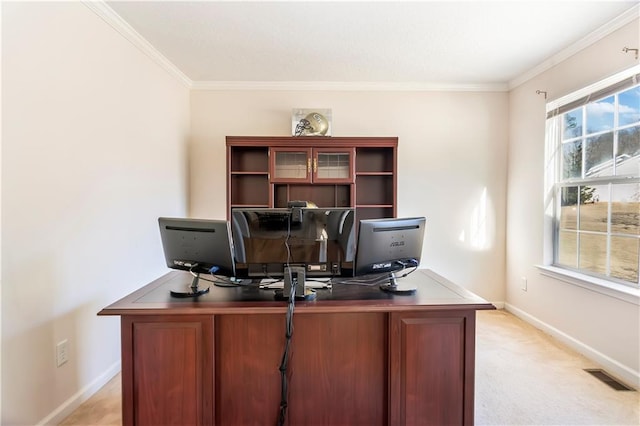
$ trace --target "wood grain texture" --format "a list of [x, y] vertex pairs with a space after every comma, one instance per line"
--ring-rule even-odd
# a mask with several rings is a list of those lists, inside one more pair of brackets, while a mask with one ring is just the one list
[[[331, 291], [318, 291], [316, 301], [296, 303], [297, 313], [361, 312], [374, 312], [440, 310], [450, 310], [456, 306], [474, 310], [495, 309], [490, 303], [465, 289], [449, 281], [428, 269], [420, 269], [402, 279], [415, 285], [418, 290], [414, 296], [394, 296], [381, 291], [376, 287], [336, 284]], [[211, 287], [211, 292], [196, 299], [178, 299], [170, 297], [169, 290], [179, 284], [190, 281], [190, 273], [183, 271], [171, 271], [143, 287], [101, 310], [98, 315], [180, 315], [255, 314], [284, 313], [287, 308], [285, 302], [275, 300], [273, 291], [260, 290], [257, 285], [231, 288]]]
[[295, 320], [294, 346], [291, 365], [290, 424], [361, 425], [386, 425], [387, 413], [387, 315], [383, 313], [336, 313], [298, 316]]
[[[430, 271], [424, 270], [411, 275], [418, 283], [418, 292], [412, 296], [394, 296], [373, 288], [358, 286], [334, 286], [331, 290], [319, 291], [317, 300], [296, 303], [293, 319], [293, 336], [288, 376], [288, 402], [287, 425], [409, 425], [438, 424], [472, 425], [474, 412], [475, 310], [494, 308], [491, 304]], [[285, 323], [287, 303], [273, 300], [269, 293], [254, 286], [231, 288], [213, 288], [207, 295], [194, 300], [170, 299], [167, 288], [185, 276], [176, 271], [162, 277], [101, 311], [99, 315], [121, 315], [123, 414], [123, 425], [181, 424], [206, 425], [213, 424], [274, 425], [278, 417], [281, 391], [280, 365], [285, 345]]]
[[144, 317], [144, 318], [127, 318], [127, 338], [130, 342], [126, 359], [123, 356], [123, 393], [129, 397], [123, 400], [123, 424], [158, 425], [211, 424], [213, 409], [213, 351], [211, 335], [213, 330], [211, 317], [189, 318]]
[[473, 425], [474, 352], [469, 344], [468, 334], [475, 334], [474, 322], [469, 318], [476, 316], [474, 311], [453, 311], [435, 313], [391, 313], [390, 324], [391, 331], [390, 344], [391, 409], [390, 424], [415, 425]]
[[[288, 373], [288, 424], [365, 424], [370, 425], [385, 424], [387, 402], [386, 385], [387, 377], [386, 314], [343, 314], [294, 316], [294, 329]], [[218, 424], [276, 424], [280, 402], [281, 379], [278, 368], [282, 359], [285, 342], [285, 315], [256, 316], [226, 315], [217, 320], [216, 386], [217, 404], [216, 420]]]

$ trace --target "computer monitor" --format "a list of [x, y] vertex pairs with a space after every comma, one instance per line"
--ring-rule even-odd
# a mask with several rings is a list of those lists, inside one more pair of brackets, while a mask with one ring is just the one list
[[239, 276], [260, 277], [284, 277], [286, 267], [303, 267], [307, 277], [353, 276], [353, 267], [355, 256], [355, 234], [354, 219], [355, 213], [353, 208], [293, 207], [289, 208], [232, 208], [232, 226], [236, 263], [236, 272]]
[[233, 256], [233, 246], [229, 221], [223, 220], [159, 217], [158, 221], [167, 268], [190, 271], [193, 275], [192, 283], [186, 283], [180, 288], [171, 290], [171, 294], [176, 297], [192, 297], [201, 295], [209, 291], [209, 286], [198, 287], [201, 272], [234, 277], [235, 273], [235, 266]]
[[378, 273], [388, 274], [384, 283], [380, 286], [382, 290], [397, 293], [415, 293], [416, 287], [403, 283], [399, 283], [395, 273], [408, 267], [417, 268], [420, 264], [426, 221], [426, 217], [412, 217], [408, 218], [393, 218], [360, 220], [359, 225], [357, 242], [355, 276]]

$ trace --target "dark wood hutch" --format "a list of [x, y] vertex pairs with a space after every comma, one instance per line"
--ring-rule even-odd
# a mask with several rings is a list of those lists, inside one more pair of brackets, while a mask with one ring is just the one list
[[287, 207], [288, 202], [294, 200], [312, 201], [320, 207], [355, 207], [357, 220], [373, 218], [395, 217], [397, 213], [396, 198], [398, 137], [271, 137], [230, 136], [226, 138], [227, 154], [227, 217], [233, 207]]

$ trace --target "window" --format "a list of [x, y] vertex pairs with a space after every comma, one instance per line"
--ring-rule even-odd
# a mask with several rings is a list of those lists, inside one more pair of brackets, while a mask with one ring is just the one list
[[553, 265], [559, 267], [639, 288], [640, 278], [640, 77], [638, 66], [634, 69], [547, 105], [547, 187], [553, 219]]

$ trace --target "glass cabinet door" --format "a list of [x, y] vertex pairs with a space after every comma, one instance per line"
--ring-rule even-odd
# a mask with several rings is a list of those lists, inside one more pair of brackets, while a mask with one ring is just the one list
[[271, 148], [272, 162], [271, 181], [283, 183], [303, 182], [324, 183], [352, 183], [354, 179], [354, 172], [355, 150], [351, 148], [311, 148], [307, 149]]
[[353, 154], [352, 150], [348, 149], [344, 151], [316, 151], [313, 161], [314, 182], [326, 180], [337, 181], [353, 181], [353, 169], [352, 164], [353, 158]]
[[311, 149], [296, 149], [274, 148], [271, 151], [271, 182], [311, 182], [312, 154]]

